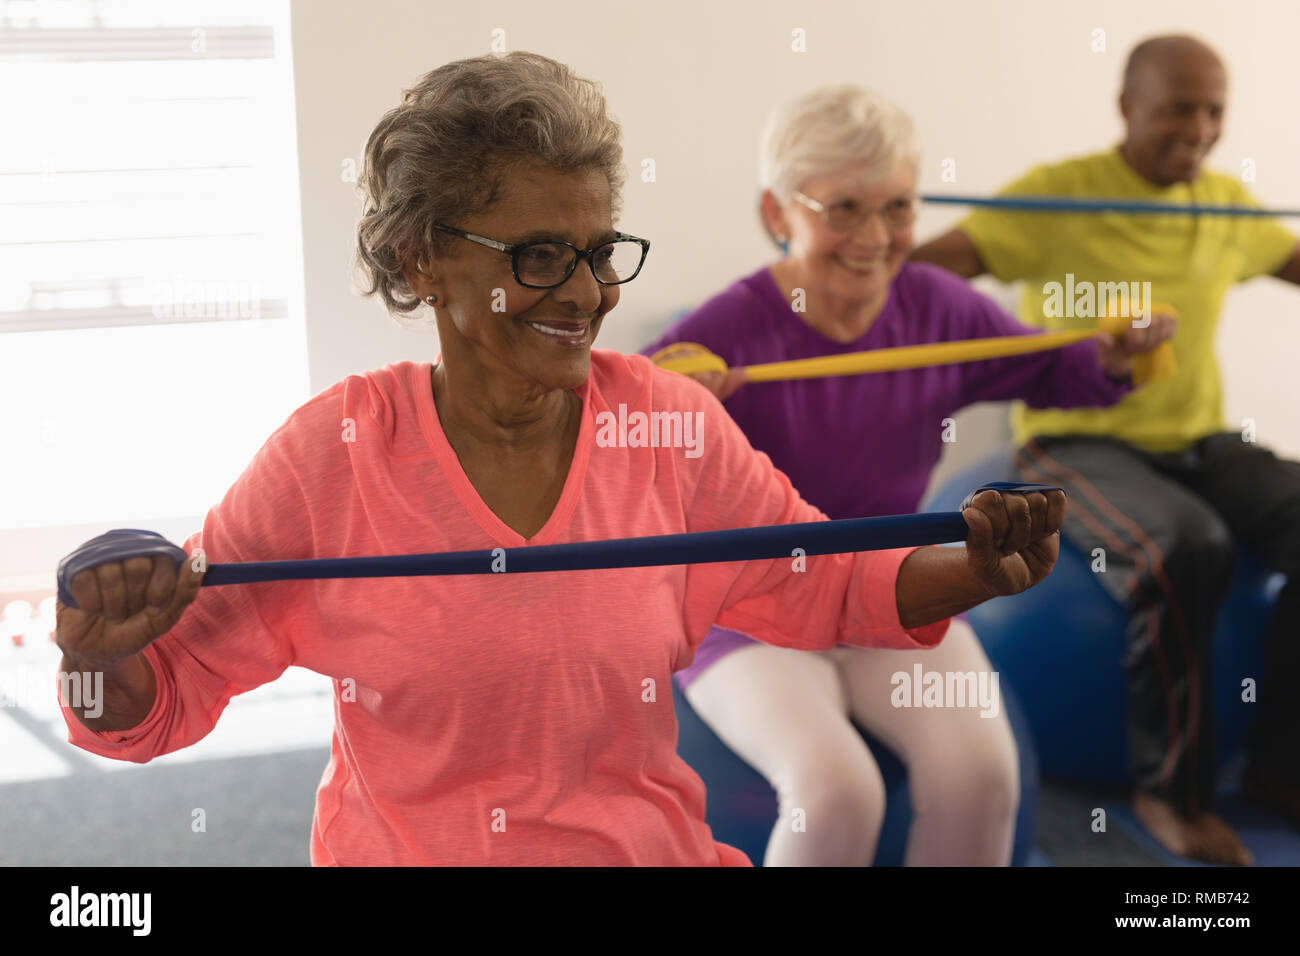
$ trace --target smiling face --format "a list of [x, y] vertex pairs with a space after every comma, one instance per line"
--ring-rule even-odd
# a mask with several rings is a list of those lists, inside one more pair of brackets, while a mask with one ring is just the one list
[[[408, 269], [408, 282], [422, 299], [434, 294], [443, 354], [478, 367], [479, 372], [529, 393], [574, 388], [586, 381], [590, 365], [590, 350], [605, 314], [619, 302], [619, 287], [598, 284], [584, 259], [564, 284], [547, 290], [519, 286], [512, 273], [510, 255], [458, 237], [449, 237], [447, 252], [427, 265], [424, 275]], [[445, 225], [508, 244], [558, 239], [587, 250], [615, 236], [608, 179], [600, 171], [564, 172], [531, 163], [509, 168], [492, 209]]]
[[[833, 230], [821, 215], [793, 198], [771, 216], [776, 232], [789, 236], [789, 259], [802, 284], [816, 288], [820, 293], [848, 302], [882, 301], [913, 245], [913, 225], [890, 229], [879, 214], [873, 215], [850, 232]], [[828, 207], [881, 209], [891, 202], [910, 199], [915, 193], [915, 172], [905, 163], [888, 177], [868, 186], [864, 182], [873, 172], [867, 163], [845, 166], [836, 172], [806, 181], [798, 191]]]
[[1192, 181], [1198, 176], [1204, 159], [1221, 135], [1226, 96], [1226, 73], [1221, 62], [1210, 50], [1189, 47], [1151, 56], [1121, 97], [1121, 110], [1127, 125], [1124, 155], [1136, 171], [1146, 179], [1160, 186]]

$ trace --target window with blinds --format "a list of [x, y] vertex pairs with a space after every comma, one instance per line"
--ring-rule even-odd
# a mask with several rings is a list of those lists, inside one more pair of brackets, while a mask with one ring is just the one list
[[293, 185], [286, 123], [284, 87], [277, 79], [275, 15], [283, 5], [265, 0], [207, 2], [57, 0], [53, 2], [0, 2], [0, 152], [0, 332], [286, 317], [285, 277], [291, 274], [282, 197]]
[[287, 0], [0, 0], [0, 451], [0, 588], [47, 588], [59, 556], [110, 527], [148, 527], [182, 540], [239, 475], [263, 441], [308, 397], [296, 146]]

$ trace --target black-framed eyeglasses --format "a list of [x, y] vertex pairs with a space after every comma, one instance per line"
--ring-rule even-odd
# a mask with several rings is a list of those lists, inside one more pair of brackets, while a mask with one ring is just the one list
[[434, 228], [510, 255], [515, 280], [522, 286], [541, 289], [558, 287], [568, 280], [581, 260], [586, 259], [596, 281], [603, 285], [615, 285], [629, 282], [638, 275], [650, 247], [650, 241], [617, 232], [615, 238], [589, 250], [583, 250], [568, 242], [553, 240], [509, 244], [440, 224], [434, 224]]

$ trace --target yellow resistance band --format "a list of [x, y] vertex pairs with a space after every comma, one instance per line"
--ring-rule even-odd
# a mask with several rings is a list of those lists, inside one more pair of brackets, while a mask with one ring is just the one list
[[[1102, 318], [1097, 328], [1049, 332], [1039, 335], [1019, 335], [891, 348], [753, 365], [739, 369], [747, 382], [759, 382], [815, 378], [898, 370], [1000, 358], [1061, 348], [1092, 338], [1099, 329], [1120, 337], [1131, 323], [1130, 317], [1111, 315]], [[728, 373], [728, 367], [723, 359], [700, 345], [683, 342], [668, 346], [651, 357], [658, 366], [687, 375], [707, 372]], [[1171, 345], [1166, 341], [1150, 352], [1133, 356], [1133, 380], [1139, 385], [1172, 377], [1177, 368]], [[1177, 315], [1171, 306], [1153, 303], [1151, 313]]]

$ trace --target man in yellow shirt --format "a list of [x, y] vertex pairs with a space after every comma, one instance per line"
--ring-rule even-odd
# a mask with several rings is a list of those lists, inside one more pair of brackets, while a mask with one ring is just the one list
[[[1130, 612], [1128, 660], [1130, 748], [1136, 784], [1134, 812], [1158, 841], [1178, 855], [1217, 862], [1249, 864], [1252, 857], [1228, 825], [1211, 812], [1216, 774], [1209, 671], [1210, 641], [1217, 609], [1229, 585], [1237, 540], [1289, 577], [1278, 602], [1247, 775], [1246, 791], [1300, 819], [1300, 698], [1285, 683], [1300, 671], [1300, 467], [1255, 444], [1253, 433], [1226, 430], [1214, 336], [1224, 295], [1233, 284], [1267, 273], [1300, 285], [1300, 248], [1294, 235], [1269, 218], [1169, 214], [1020, 212], [989, 208], [966, 217], [955, 229], [914, 251], [913, 256], [970, 277], [989, 272], [1003, 281], [1025, 280], [1021, 309], [1024, 321], [1047, 328], [1094, 327], [1107, 299], [1143, 325], [1153, 300], [1172, 304], [1180, 319], [1174, 342], [1177, 376], [1137, 390], [1111, 409], [1013, 410], [1018, 466], [1024, 478], [1067, 486], [1073, 503], [1063, 532], [1085, 555], [1105, 548], [1108, 570], [1099, 579]], [[1258, 205], [1238, 180], [1200, 168], [1222, 127], [1227, 78], [1223, 63], [1209, 47], [1190, 37], [1166, 35], [1139, 43], [1128, 59], [1120, 101], [1127, 132], [1121, 145], [1108, 151], [1036, 168], [1001, 191], [1003, 195], [1099, 197], [1183, 204]]]

